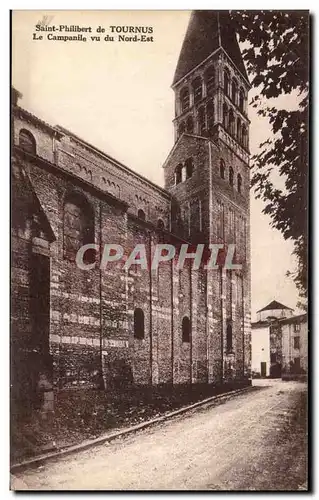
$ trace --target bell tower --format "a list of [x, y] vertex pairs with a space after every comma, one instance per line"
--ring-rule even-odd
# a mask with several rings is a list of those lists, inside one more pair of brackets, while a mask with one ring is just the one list
[[223, 127], [225, 132], [245, 151], [249, 149], [248, 136], [247, 97], [250, 86], [234, 30], [232, 26], [228, 11], [196, 11], [192, 13], [175, 72], [172, 88], [175, 94], [175, 117], [174, 122], [175, 142], [184, 132], [216, 139], [224, 134], [219, 134], [219, 126]]
[[235, 261], [243, 266], [240, 270], [228, 271], [222, 267], [214, 276], [207, 272], [207, 305], [209, 313], [207, 328], [208, 346], [215, 346], [209, 355], [208, 380], [248, 377], [250, 367], [250, 246], [249, 201], [250, 180], [249, 175], [249, 138], [248, 93], [250, 86], [232, 21], [228, 11], [194, 11], [191, 16], [179, 57], [172, 86], [175, 96], [174, 145], [164, 165], [165, 188], [172, 194], [171, 230], [190, 242], [234, 244], [236, 249]]
[[[201, 201], [201, 217], [200, 226], [206, 233], [207, 240], [211, 240], [214, 236], [214, 221], [206, 219], [203, 209], [205, 202], [209, 204], [206, 211], [214, 211], [214, 199], [208, 200], [218, 191], [225, 197], [243, 209], [247, 209], [249, 202], [249, 122], [247, 111], [248, 93], [250, 86], [232, 22], [228, 11], [194, 11], [191, 16], [176, 68], [172, 86], [175, 96], [174, 138], [175, 142], [173, 149], [164, 166], [166, 188], [170, 190], [184, 206], [186, 196], [193, 197], [194, 190], [203, 188], [203, 182], [212, 182], [212, 187]], [[210, 167], [204, 161], [202, 148], [211, 150], [207, 154]], [[172, 161], [172, 153], [180, 160], [176, 165]], [[192, 177], [197, 177], [197, 183], [193, 181], [185, 182]], [[194, 155], [201, 164], [196, 167]], [[194, 154], [191, 150], [195, 148]]]

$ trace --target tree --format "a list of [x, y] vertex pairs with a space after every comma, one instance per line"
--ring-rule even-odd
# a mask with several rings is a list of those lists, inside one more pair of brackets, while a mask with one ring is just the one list
[[[267, 118], [271, 126], [271, 136], [259, 146], [259, 152], [252, 157], [252, 177], [251, 184], [254, 189], [255, 197], [261, 199], [266, 203], [263, 212], [271, 217], [271, 226], [281, 231], [285, 239], [292, 239], [294, 246], [293, 252], [297, 259], [297, 270], [291, 274], [302, 298], [307, 296], [308, 255], [307, 241], [308, 235], [308, 218], [307, 214], [308, 196], [308, 122], [309, 102], [308, 98], [309, 86], [309, 13], [305, 11], [231, 11], [231, 17], [235, 23], [240, 42], [245, 42], [243, 56], [252, 86], [258, 90], [258, 95], [252, 99], [252, 105], [260, 116]], [[296, 93], [298, 102], [295, 110], [279, 109], [269, 101], [282, 95]], [[284, 180], [285, 188], [280, 189], [274, 185], [272, 175], [275, 169]]]

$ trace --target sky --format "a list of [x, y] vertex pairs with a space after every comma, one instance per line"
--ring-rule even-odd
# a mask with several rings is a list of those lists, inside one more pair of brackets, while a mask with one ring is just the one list
[[[176, 65], [190, 15], [189, 11], [14, 11], [12, 23], [12, 83], [23, 95], [20, 105], [51, 124], [63, 126], [160, 186], [164, 184], [162, 165], [173, 145], [174, 94], [171, 86]], [[291, 279], [286, 277], [287, 270], [294, 270], [295, 262], [291, 255], [292, 243], [284, 240], [280, 232], [270, 227], [270, 217], [262, 214], [263, 203], [256, 199], [251, 191], [252, 309], [252, 319], [256, 319], [255, 312], [275, 299], [296, 310], [298, 293]], [[88, 42], [69, 42], [46, 40], [47, 33], [35, 32], [35, 25], [48, 15], [49, 25], [77, 25], [94, 29], [100, 26], [105, 29], [100, 42], [89, 39], [97, 33], [87, 33]], [[110, 26], [147, 26], [153, 28], [153, 42], [110, 42], [103, 39], [106, 34], [112, 35]], [[268, 136], [270, 129], [265, 119], [258, 117], [254, 109], [249, 106], [250, 128], [250, 146], [252, 155], [258, 150], [258, 145]], [[289, 95], [281, 98], [280, 104], [288, 109], [296, 107], [296, 96]], [[42, 40], [34, 40], [34, 34], [43, 36]], [[280, 185], [281, 179], [275, 177], [275, 181]], [[65, 32], [55, 34], [69, 35]]]

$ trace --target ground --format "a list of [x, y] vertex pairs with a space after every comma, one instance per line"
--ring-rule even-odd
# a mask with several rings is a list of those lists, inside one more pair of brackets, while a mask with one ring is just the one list
[[73, 445], [77, 445], [86, 441], [145, 422], [160, 416], [164, 416], [174, 411], [213, 396], [243, 387], [243, 383], [231, 383], [218, 386], [209, 385], [193, 386], [185, 386], [146, 388], [130, 386], [105, 391], [92, 388], [88, 389], [65, 391], [59, 391], [55, 393], [54, 413], [43, 414], [40, 408], [26, 411], [28, 405], [11, 406], [11, 426], [10, 430], [11, 440], [10, 452], [12, 465], [29, 458], [65, 449]]
[[218, 406], [208, 404], [139, 432], [103, 445], [47, 463], [35, 469], [30, 469], [12, 476], [11, 489], [58, 490], [256, 490], [295, 490], [307, 488], [306, 477], [307, 473], [306, 406], [307, 388], [305, 383], [268, 380], [257, 380], [260, 389], [235, 396]]

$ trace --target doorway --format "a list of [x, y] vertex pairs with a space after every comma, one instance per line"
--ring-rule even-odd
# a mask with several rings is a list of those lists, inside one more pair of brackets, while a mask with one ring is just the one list
[[49, 355], [49, 335], [50, 313], [50, 258], [44, 255], [33, 253], [31, 257], [31, 268], [30, 295], [31, 303], [30, 303], [32, 323], [32, 347], [37, 351], [44, 355]]
[[44, 255], [32, 252], [30, 264], [30, 312], [32, 333], [30, 341], [31, 352], [30, 352], [28, 361], [31, 387], [35, 406], [39, 405], [37, 386], [39, 379], [40, 373], [43, 373], [50, 382], [52, 382], [53, 362], [50, 353], [49, 334], [50, 336], [50, 258]]
[[266, 377], [266, 373], [267, 363], [265, 362], [261, 362], [261, 377], [264, 378]]

